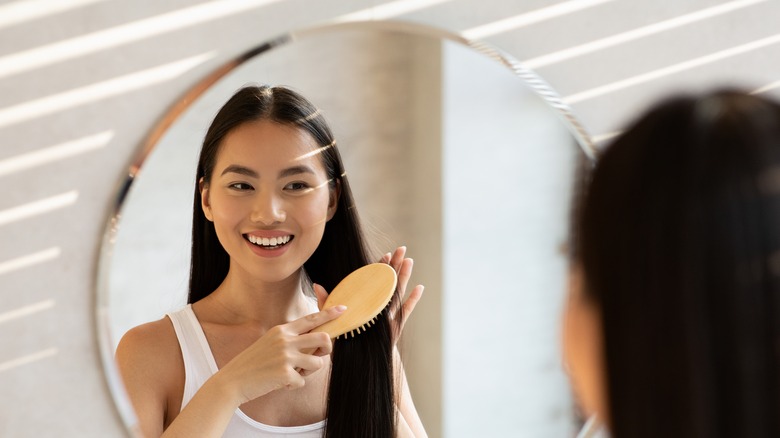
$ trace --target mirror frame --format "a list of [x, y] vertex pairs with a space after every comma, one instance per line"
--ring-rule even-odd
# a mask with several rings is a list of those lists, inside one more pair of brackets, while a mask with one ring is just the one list
[[595, 162], [597, 149], [585, 129], [575, 116], [570, 108], [545, 80], [510, 55], [486, 43], [469, 39], [449, 31], [425, 25], [390, 20], [386, 21], [352, 21], [321, 25], [287, 33], [254, 46], [220, 65], [187, 90], [182, 97], [167, 109], [162, 117], [152, 128], [138, 147], [125, 173], [121, 176], [115, 190], [116, 196], [109, 208], [109, 212], [103, 232], [96, 262], [97, 279], [95, 283], [95, 322], [96, 338], [105, 379], [117, 411], [128, 431], [135, 436], [140, 436], [135, 413], [127, 396], [117, 367], [114, 360], [113, 342], [109, 318], [109, 308], [110, 304], [108, 283], [115, 240], [120, 227], [121, 216], [128, 193], [135, 179], [140, 172], [144, 163], [166, 132], [197, 99], [214, 84], [243, 64], [277, 47], [294, 42], [301, 38], [343, 29], [347, 30], [368, 28], [440, 39], [462, 45], [490, 58], [508, 68], [553, 110], [573, 136], [588, 161]]

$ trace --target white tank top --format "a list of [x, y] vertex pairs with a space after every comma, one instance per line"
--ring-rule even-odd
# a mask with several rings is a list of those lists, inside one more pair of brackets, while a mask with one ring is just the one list
[[[189, 304], [181, 310], [168, 314], [174, 328], [182, 353], [185, 370], [185, 386], [181, 405], [183, 409], [199, 389], [218, 369], [216, 363], [201, 326]], [[250, 418], [238, 408], [231, 419], [223, 435], [228, 438], [255, 438], [274, 437], [297, 438], [322, 438], [325, 426], [325, 420], [313, 424], [291, 427], [283, 427], [266, 425]]]

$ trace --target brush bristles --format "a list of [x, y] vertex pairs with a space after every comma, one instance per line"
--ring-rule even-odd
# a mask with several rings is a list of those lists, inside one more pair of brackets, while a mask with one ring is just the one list
[[383, 313], [385, 309], [383, 309], [380, 313], [364, 324], [350, 331], [336, 337], [335, 339], [339, 339], [343, 338], [344, 339], [355, 338], [358, 334], [363, 333], [367, 331], [369, 327], [373, 326], [379, 317]]

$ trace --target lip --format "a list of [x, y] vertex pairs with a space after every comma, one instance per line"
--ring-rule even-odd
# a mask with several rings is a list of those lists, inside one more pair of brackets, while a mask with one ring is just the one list
[[250, 250], [257, 255], [262, 257], [269, 258], [278, 257], [286, 253], [292, 243], [292, 240], [285, 245], [274, 249], [266, 249], [254, 244], [250, 242], [246, 236], [250, 235], [267, 238], [291, 235], [291, 233], [271, 231], [266, 232], [256, 232], [248, 233], [243, 236], [246, 245], [248, 245]]

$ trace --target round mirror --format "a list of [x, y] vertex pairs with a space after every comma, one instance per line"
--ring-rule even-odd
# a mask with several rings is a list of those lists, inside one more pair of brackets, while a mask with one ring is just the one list
[[384, 252], [404, 244], [416, 262], [412, 282], [426, 285], [426, 291], [405, 330], [402, 345], [405, 367], [417, 409], [430, 436], [571, 436], [575, 425], [571, 396], [560, 363], [558, 320], [566, 282], [566, 244], [570, 202], [577, 186], [577, 169], [592, 158], [592, 144], [566, 107], [541, 79], [499, 51], [432, 28], [389, 22], [339, 24], [290, 34], [249, 51], [217, 70], [190, 91], [154, 129], [121, 187], [114, 215], [110, 218], [98, 270], [98, 326], [109, 381], [122, 416], [131, 430], [136, 424], [111, 360], [118, 339], [133, 326], [156, 319], [185, 305], [187, 295], [192, 205], [197, 156], [205, 131], [219, 108], [238, 88], [248, 83], [284, 85], [297, 90], [317, 105], [333, 127], [363, 222], [372, 233], [373, 246]]

